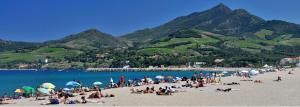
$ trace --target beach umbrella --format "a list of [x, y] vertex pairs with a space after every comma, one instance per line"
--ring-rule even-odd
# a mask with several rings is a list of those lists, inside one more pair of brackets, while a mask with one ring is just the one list
[[154, 78], [158, 79], [164, 79], [164, 76], [159, 75]]
[[167, 76], [168, 79], [173, 79], [173, 76]]
[[29, 94], [34, 94], [35, 93], [35, 89], [29, 86], [25, 86], [21, 88], [24, 90], [24, 93]]
[[223, 71], [222, 74], [227, 74], [228, 72], [227, 71]]
[[152, 82], [153, 81], [152, 78], [147, 78], [148, 82]]
[[24, 90], [20, 89], [17, 89], [13, 92], [18, 93], [24, 93]]
[[250, 71], [244, 70], [240, 71], [243, 73], [248, 73]]
[[45, 88], [39, 88], [36, 90], [42, 94], [46, 95], [50, 95], [50, 90], [49, 90]]
[[50, 89], [54, 89], [55, 87], [55, 85], [51, 83], [44, 83], [41, 85], [43, 88]]
[[251, 70], [250, 73], [251, 75], [255, 75], [259, 73], [259, 71], [253, 70]]
[[70, 81], [66, 83], [66, 86], [77, 87], [81, 86], [81, 84], [75, 81]]
[[63, 88], [63, 91], [71, 91], [71, 89], [69, 88]]
[[101, 82], [97, 81], [93, 83], [94, 86], [98, 86], [104, 84]]
[[175, 77], [176, 80], [180, 81], [183, 80], [179, 77]]

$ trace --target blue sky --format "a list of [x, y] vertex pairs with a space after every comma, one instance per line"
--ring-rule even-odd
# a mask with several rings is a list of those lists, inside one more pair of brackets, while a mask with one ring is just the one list
[[256, 15], [268, 20], [275, 19], [283, 20], [300, 24], [300, 13], [299, 15], [300, 7], [300, 0], [0, 0], [0, 39], [22, 41], [29, 41], [40, 42], [57, 39], [86, 30], [90, 28], [96, 28], [103, 32], [118, 36], [141, 29], [154, 27], [171, 20], [179, 16], [187, 15], [193, 12], [199, 12], [210, 8], [220, 3], [223, 3], [233, 9], [239, 8], [243, 8]]

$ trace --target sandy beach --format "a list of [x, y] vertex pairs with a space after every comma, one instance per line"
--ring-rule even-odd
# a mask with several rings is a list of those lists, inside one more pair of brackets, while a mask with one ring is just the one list
[[[255, 83], [252, 81], [239, 81], [243, 78], [239, 77], [225, 77], [221, 79], [223, 83], [237, 82], [241, 85], [232, 85], [210, 84], [200, 88], [186, 88], [178, 89], [183, 92], [174, 93], [170, 96], [160, 96], [153, 94], [134, 94], [130, 93], [130, 87], [103, 90], [103, 93], [112, 93], [116, 95], [116, 97], [108, 98], [101, 98], [99, 103], [75, 104], [75, 106], [96, 106], [100, 105], [105, 106], [300, 106], [300, 95], [298, 92], [300, 88], [299, 81], [300, 83], [300, 68], [296, 68], [293, 74], [288, 74], [289, 69], [285, 71], [271, 72], [260, 74], [251, 78], [253, 80], [260, 80], [264, 83]], [[8, 106], [12, 105], [15, 106], [38, 106], [42, 104], [47, 102], [47, 100], [39, 101], [35, 101], [34, 98], [27, 98], [29, 99], [14, 100], [12, 101], [16, 103], [7, 105]], [[162, 86], [170, 86], [175, 85], [179, 86], [183, 83], [163, 83], [161, 84], [149, 85], [145, 86], [135, 87], [133, 88], [140, 89], [144, 89], [148, 86], [155, 86], [156, 89]], [[229, 92], [217, 92], [216, 89], [218, 88], [232, 88], [233, 90]], [[278, 82], [274, 81], [278, 75], [282, 76], [282, 81]], [[80, 96], [78, 96], [71, 99], [80, 99]], [[59, 105], [63, 106], [66, 104], [61, 104]], [[89, 95], [90, 93], [86, 94]]]

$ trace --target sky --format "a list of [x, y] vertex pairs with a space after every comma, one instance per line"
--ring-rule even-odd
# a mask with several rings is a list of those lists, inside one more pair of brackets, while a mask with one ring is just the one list
[[222, 3], [233, 9], [241, 8], [245, 9], [251, 13], [267, 20], [274, 20], [274, 19], [287, 21], [300, 24], [300, 13], [299, 15], [300, 7], [300, 0], [0, 0], [0, 39], [8, 40], [34, 42], [43, 42], [49, 40], [59, 39], [72, 34], [75, 34], [88, 29], [95, 28], [103, 32], [116, 36], [120, 36], [134, 31], [157, 26], [165, 23], [179, 16], [189, 15], [193, 12], [198, 12], [206, 10]]

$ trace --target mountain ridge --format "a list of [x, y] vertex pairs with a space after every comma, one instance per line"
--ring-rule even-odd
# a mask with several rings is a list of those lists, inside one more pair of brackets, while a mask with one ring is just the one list
[[[265, 20], [261, 18], [250, 13], [244, 9], [238, 9], [232, 10], [227, 6], [222, 3], [212, 8], [201, 12], [195, 12], [185, 16], [181, 16], [159, 26], [143, 30], [140, 30], [118, 37], [122, 40], [127, 41], [131, 46], [135, 43], [142, 43], [167, 37], [171, 33], [173, 33], [180, 30], [197, 27], [199, 29], [205, 30], [209, 32], [222, 34], [228, 36], [240, 36], [251, 37], [255, 36], [254, 33], [262, 29], [269, 29], [278, 30], [273, 32], [282, 33], [296, 33], [295, 35], [300, 35], [300, 33], [297, 32], [300, 25], [288, 22], [289, 23], [285, 23], [285, 26], [292, 26], [291, 29], [285, 29], [280, 31], [280, 27], [279, 26], [279, 30], [272, 27], [274, 25], [279, 23], [269, 23], [273, 20]], [[292, 27], [298, 28], [295, 30], [290, 30], [294, 28]], [[296, 36], [294, 37], [300, 37]]]

